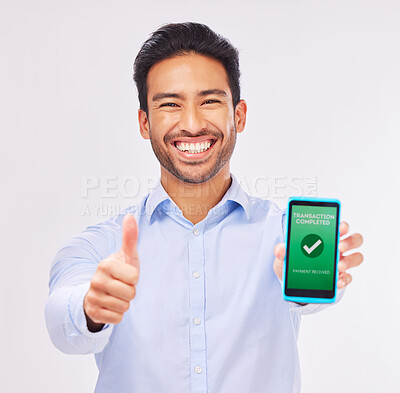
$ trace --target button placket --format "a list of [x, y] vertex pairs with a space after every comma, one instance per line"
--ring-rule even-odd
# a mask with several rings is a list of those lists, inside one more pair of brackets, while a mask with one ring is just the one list
[[206, 349], [205, 326], [203, 322], [205, 317], [204, 313], [205, 307], [204, 256], [204, 223], [200, 223], [200, 226], [192, 227], [189, 239], [189, 270], [191, 274], [189, 277], [189, 284], [190, 298], [189, 303], [190, 311], [190, 350], [193, 384], [197, 387], [194, 391], [207, 393]]

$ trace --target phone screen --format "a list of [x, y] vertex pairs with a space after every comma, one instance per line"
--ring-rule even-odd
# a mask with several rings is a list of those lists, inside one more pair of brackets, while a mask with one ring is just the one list
[[286, 263], [285, 292], [287, 296], [332, 298], [335, 293], [337, 248], [338, 244], [338, 225], [339, 203], [333, 202], [290, 201], [288, 220], [289, 218]]

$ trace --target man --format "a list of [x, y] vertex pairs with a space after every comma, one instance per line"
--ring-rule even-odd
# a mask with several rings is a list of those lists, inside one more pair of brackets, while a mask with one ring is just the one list
[[[45, 312], [50, 338], [59, 349], [67, 353], [94, 353], [99, 370], [96, 393], [169, 393], [192, 392], [229, 393], [300, 392], [300, 374], [296, 342], [301, 314], [315, 312], [327, 306], [286, 302], [282, 299], [281, 279], [285, 249], [283, 244], [286, 214], [270, 201], [251, 197], [241, 189], [234, 175], [230, 173], [230, 160], [238, 134], [245, 129], [247, 105], [240, 97], [238, 52], [228, 41], [200, 23], [163, 25], [145, 42], [135, 60], [134, 77], [139, 93], [140, 108], [138, 113], [141, 136], [149, 140], [162, 169], [158, 186], [136, 206], [131, 206], [123, 213], [87, 229], [67, 242], [54, 259], [50, 279], [50, 293]], [[352, 279], [346, 270], [363, 262], [360, 252], [341, 257], [338, 300]], [[339, 242], [341, 253], [362, 245], [362, 235], [354, 234]], [[341, 235], [348, 233], [348, 224], [341, 223]]]

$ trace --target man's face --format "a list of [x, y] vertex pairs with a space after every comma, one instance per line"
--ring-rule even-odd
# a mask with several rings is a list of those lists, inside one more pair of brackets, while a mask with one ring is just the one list
[[[144, 111], [139, 112], [142, 136], [150, 140], [153, 150], [162, 167], [182, 181], [192, 183], [202, 183], [216, 175], [229, 161], [233, 152], [236, 141], [236, 132], [241, 132], [245, 126], [241, 122], [235, 123], [235, 119], [231, 93], [226, 72], [222, 64], [215, 60], [198, 54], [191, 54], [164, 60], [154, 65], [150, 70], [147, 77], [148, 95], [148, 116], [147, 121]], [[244, 105], [241, 100], [240, 108]]]

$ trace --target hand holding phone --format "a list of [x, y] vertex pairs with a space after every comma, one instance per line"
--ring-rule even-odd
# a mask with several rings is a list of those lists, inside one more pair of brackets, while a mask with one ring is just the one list
[[302, 198], [290, 198], [288, 202], [286, 240], [286, 250], [283, 274], [283, 298], [288, 301], [307, 303], [333, 303], [336, 298], [338, 273], [339, 249], [338, 251], [340, 212], [340, 201], [336, 199]]

